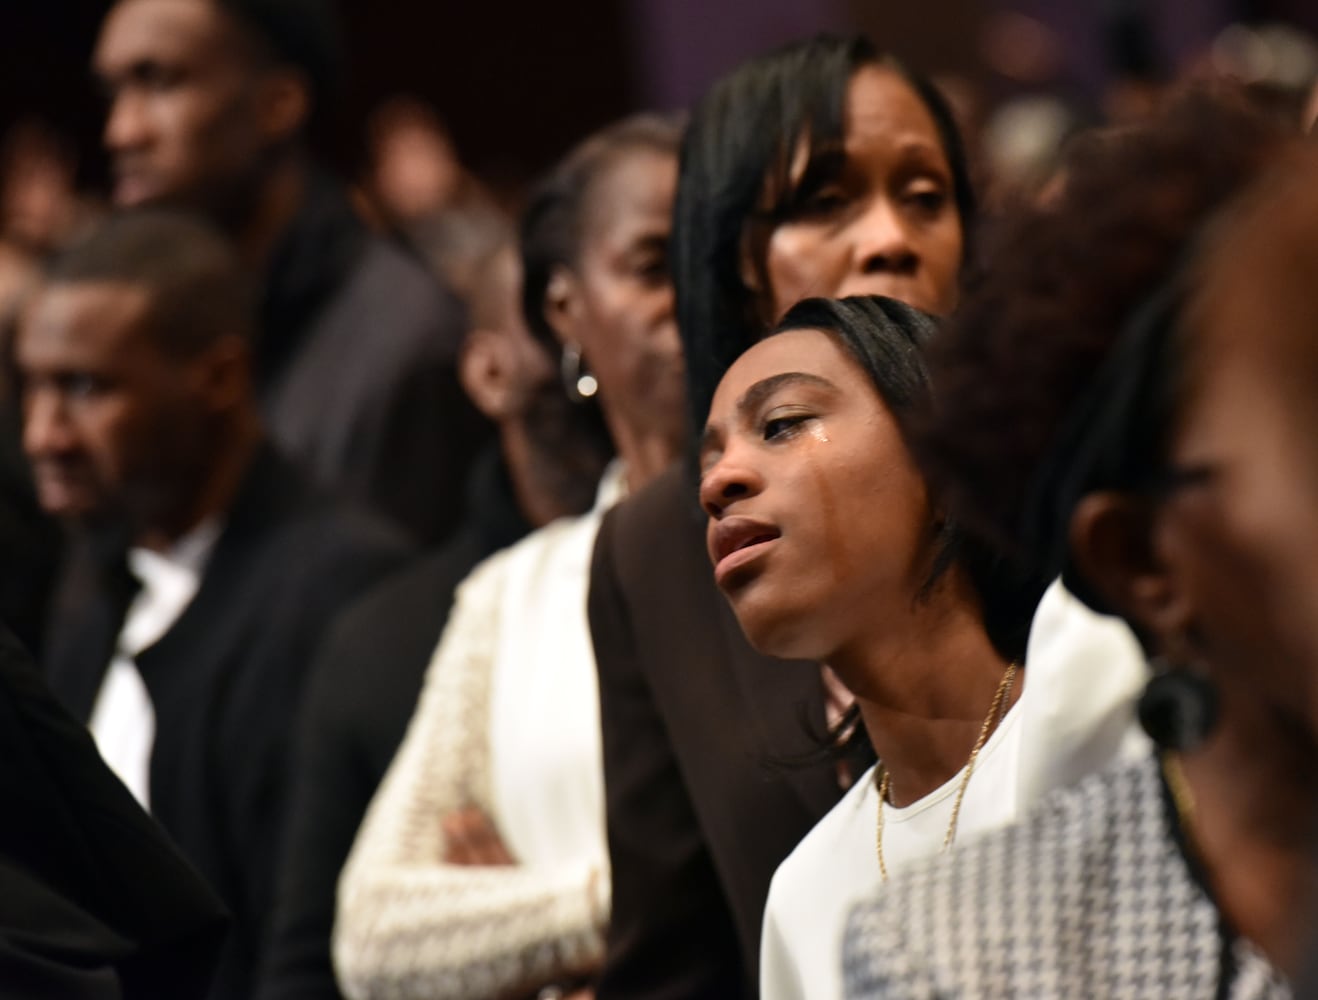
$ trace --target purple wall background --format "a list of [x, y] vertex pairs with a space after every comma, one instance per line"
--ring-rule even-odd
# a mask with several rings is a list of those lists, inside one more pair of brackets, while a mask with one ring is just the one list
[[[354, 83], [323, 146], [342, 167], [351, 170], [360, 155], [362, 118], [378, 100], [404, 89], [429, 100], [450, 122], [461, 149], [474, 167], [514, 180], [538, 172], [584, 133], [629, 110], [686, 106], [718, 76], [745, 57], [816, 31], [863, 29], [925, 71], [983, 79], [977, 40], [984, 19], [995, 11], [1019, 10], [1045, 21], [1065, 40], [1067, 83], [1083, 96], [1094, 97], [1105, 78], [1100, 16], [1111, 0], [578, 0], [556, 5], [530, 0], [460, 3], [411, 0], [338, 0], [349, 22]], [[101, 108], [87, 77], [86, 64], [99, 21], [111, 0], [0, 0], [0, 135], [16, 118], [36, 112], [67, 132], [78, 143], [92, 180], [100, 173], [97, 150]], [[1149, 0], [1165, 51], [1177, 60], [1203, 47], [1222, 25], [1241, 15], [1285, 17], [1318, 32], [1318, 3], [1313, 0]]]
[[846, 32], [854, 25], [844, 0], [639, 0], [627, 0], [630, 28], [640, 84], [636, 96], [641, 104], [662, 110], [689, 106], [720, 75], [743, 59], [798, 38], [823, 31]]

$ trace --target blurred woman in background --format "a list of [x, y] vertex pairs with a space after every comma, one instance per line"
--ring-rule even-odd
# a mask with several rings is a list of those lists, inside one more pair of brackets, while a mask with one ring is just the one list
[[540, 337], [555, 344], [569, 388], [584, 405], [597, 405], [619, 457], [601, 482], [594, 510], [580, 518], [559, 520], [481, 564], [461, 586], [407, 735], [368, 813], [342, 877], [335, 942], [336, 968], [348, 996], [500, 998], [550, 988], [562, 994], [587, 987], [601, 960], [610, 896], [595, 669], [585, 615], [587, 568], [600, 517], [626, 491], [639, 489], [674, 458], [682, 438], [682, 359], [674, 319], [667, 251], [680, 130], [674, 121], [641, 115], [605, 130], [580, 144], [538, 188], [524, 218], [522, 240], [528, 322]]

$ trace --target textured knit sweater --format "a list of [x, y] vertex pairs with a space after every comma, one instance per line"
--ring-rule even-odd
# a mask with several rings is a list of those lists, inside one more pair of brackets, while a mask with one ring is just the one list
[[[448, 624], [429, 668], [418, 706], [402, 745], [366, 817], [340, 881], [333, 956], [342, 988], [351, 998], [499, 998], [531, 993], [544, 984], [588, 973], [602, 961], [609, 892], [595, 670], [584, 609], [590, 557], [601, 514], [620, 494], [621, 476], [616, 468], [605, 477], [595, 509], [581, 518], [560, 520], [483, 562], [459, 588]], [[484, 811], [519, 864], [506, 866], [446, 865], [443, 817], [469, 806]], [[539, 726], [541, 736], [527, 747], [526, 732]]]

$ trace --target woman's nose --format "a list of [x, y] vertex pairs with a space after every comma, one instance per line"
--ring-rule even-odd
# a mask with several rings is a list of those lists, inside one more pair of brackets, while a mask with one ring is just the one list
[[701, 479], [699, 496], [702, 507], [711, 518], [718, 519], [724, 516], [730, 506], [740, 500], [746, 499], [760, 492], [763, 486], [761, 476], [744, 461], [739, 460], [735, 453], [730, 455], [726, 450], [718, 461], [705, 472]]
[[875, 197], [865, 211], [854, 223], [854, 251], [857, 269], [863, 274], [886, 273], [913, 274], [918, 265], [918, 255], [911, 237], [910, 229], [898, 206], [886, 197]]

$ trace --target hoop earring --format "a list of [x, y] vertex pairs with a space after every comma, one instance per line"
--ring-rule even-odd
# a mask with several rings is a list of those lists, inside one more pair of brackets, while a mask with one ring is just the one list
[[575, 403], [583, 403], [597, 394], [599, 388], [597, 379], [585, 368], [580, 347], [575, 344], [564, 345], [561, 356], [560, 373], [564, 388], [570, 400]]
[[1140, 725], [1153, 741], [1163, 750], [1190, 751], [1203, 744], [1211, 733], [1218, 719], [1218, 693], [1211, 681], [1199, 671], [1160, 655], [1150, 661], [1154, 672], [1139, 700], [1137, 712]]

